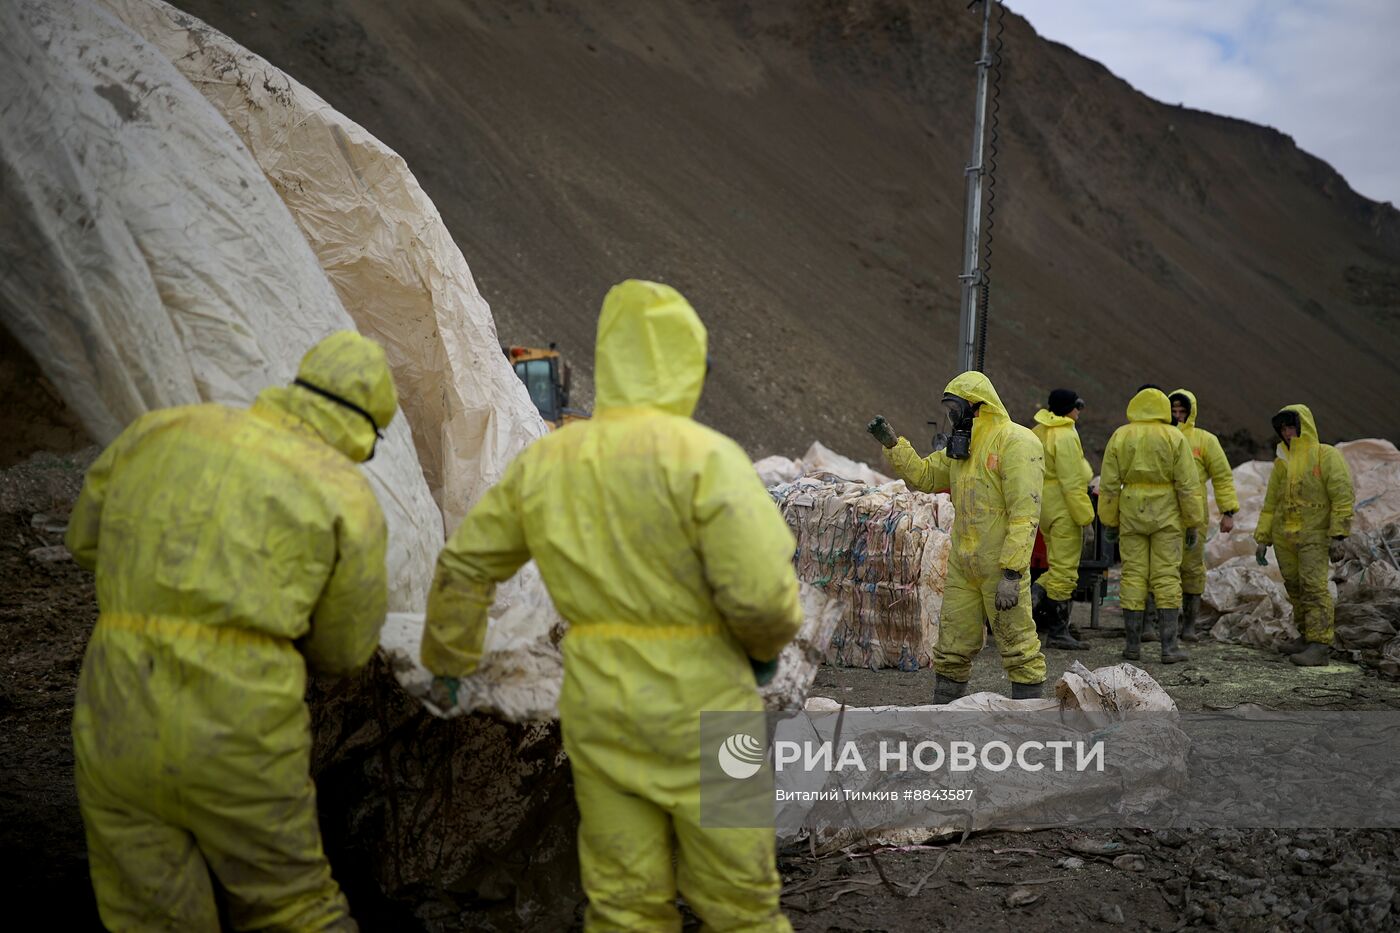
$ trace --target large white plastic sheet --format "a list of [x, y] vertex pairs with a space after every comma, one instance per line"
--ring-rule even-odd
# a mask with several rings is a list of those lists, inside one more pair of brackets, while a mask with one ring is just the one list
[[[0, 5], [0, 253], [0, 305], [6, 325], [28, 350], [97, 441], [108, 442], [131, 420], [153, 408], [209, 401], [246, 405], [266, 385], [290, 382], [302, 353], [320, 337], [354, 326], [285, 206], [231, 129], [165, 57], [100, 8], [82, 0], [15, 0]], [[390, 531], [391, 606], [404, 609], [423, 605], [443, 526], [418, 465], [406, 419], [396, 418], [367, 473], [384, 508]]]
[[491, 311], [438, 212], [400, 156], [284, 72], [198, 20], [158, 0], [98, 0], [154, 47], [202, 94], [239, 137], [288, 209], [337, 295], [360, 330], [386, 347], [429, 489], [441, 508], [449, 533], [522, 448], [547, 428], [502, 353]]
[[[467, 263], [435, 208], [401, 157], [289, 75], [202, 22], [158, 0], [98, 0], [106, 8], [163, 54], [233, 129], [288, 210], [326, 278], [360, 330], [385, 345], [429, 491], [442, 511], [434, 517], [449, 534], [522, 448], [547, 430], [502, 351], [489, 307], [478, 291]], [[460, 710], [487, 709], [514, 720], [551, 718], [562, 664], [555, 644], [564, 627], [532, 562], [498, 590], [481, 669], [463, 692]], [[431, 679], [418, 663], [425, 597], [397, 603], [380, 642], [393, 658], [402, 685], [423, 696]], [[418, 572], [430, 580], [436, 547]]]
[[[498, 347], [493, 323], [460, 252], [400, 158], [286, 75], [201, 23], [157, 1], [19, 0], [0, 6], [0, 259], [0, 314], [96, 439], [106, 444], [132, 419], [153, 408], [206, 401], [246, 406], [265, 385], [290, 382], [303, 351], [331, 331], [356, 327], [386, 345], [404, 406], [367, 471], [389, 523], [390, 618], [382, 642], [405, 686], [427, 682], [416, 660], [423, 605], [444, 534], [444, 516], [430, 491], [414, 445], [437, 467], [438, 491], [452, 525], [544, 426]], [[550, 717], [557, 689], [559, 620], [532, 565], [507, 587], [494, 610], [484, 670], [469, 694], [473, 706], [517, 719]]]

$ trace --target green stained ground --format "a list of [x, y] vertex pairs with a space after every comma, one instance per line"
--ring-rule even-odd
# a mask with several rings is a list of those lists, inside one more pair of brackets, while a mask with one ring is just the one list
[[[1160, 643], [1145, 643], [1138, 666], [1149, 672], [1185, 710], [1218, 709], [1250, 704], [1270, 709], [1371, 709], [1400, 708], [1400, 682], [1386, 680], [1355, 664], [1337, 662], [1320, 668], [1299, 668], [1277, 653], [1207, 640], [1188, 647], [1192, 660], [1168, 666], [1159, 662]], [[825, 667], [820, 670], [811, 693], [834, 698], [853, 706], [926, 704], [931, 701], [934, 674], [927, 670], [915, 673]], [[1076, 604], [1074, 617], [1090, 647], [1084, 651], [1047, 650], [1048, 682], [1053, 684], [1076, 659], [1091, 669], [1122, 663], [1123, 634], [1121, 613], [1111, 604], [1103, 610], [1100, 630], [1090, 630], [1088, 605]], [[1006, 693], [1010, 690], [994, 647], [987, 647], [975, 661], [970, 690]]]

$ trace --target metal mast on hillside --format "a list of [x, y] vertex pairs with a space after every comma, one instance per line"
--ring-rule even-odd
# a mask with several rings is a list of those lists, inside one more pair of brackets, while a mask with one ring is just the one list
[[[980, 55], [976, 62], [977, 72], [976, 109], [970, 159], [965, 170], [967, 188], [963, 271], [960, 275], [960, 319], [958, 357], [961, 371], [982, 370], [985, 362], [986, 319], [988, 299], [987, 263], [982, 260], [983, 179], [988, 178], [988, 243], [990, 247], [991, 192], [995, 183], [991, 173], [995, 166], [996, 114], [994, 109], [992, 121], [992, 157], [989, 163], [984, 159], [989, 81], [998, 59], [990, 50], [992, 8], [999, 0], [981, 0], [983, 21]], [[1001, 21], [999, 17], [997, 47], [999, 54]]]

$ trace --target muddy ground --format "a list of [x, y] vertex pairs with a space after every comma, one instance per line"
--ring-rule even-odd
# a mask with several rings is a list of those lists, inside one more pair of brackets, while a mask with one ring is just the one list
[[[1089, 928], [1179, 929], [1186, 925], [1244, 929], [1367, 930], [1399, 926], [1400, 833], [1370, 831], [1077, 832], [1058, 830], [1027, 833], [987, 833], [896, 851], [842, 853], [814, 859], [801, 850], [783, 854], [784, 906], [798, 931], [969, 929], [1037, 931]], [[7, 582], [0, 600], [0, 756], [0, 876], [29, 903], [46, 904], [52, 927], [74, 931], [99, 928], [86, 872], [84, 839], [73, 784], [69, 723], [82, 650], [96, 615], [91, 577], [68, 560], [44, 561], [75, 494], [91, 451], [71, 456], [41, 455], [0, 472], [0, 572]], [[1379, 679], [1348, 663], [1301, 671], [1274, 655], [1236, 646], [1203, 644], [1190, 662], [1165, 668], [1153, 661], [1153, 645], [1142, 663], [1186, 709], [1224, 708], [1247, 702], [1278, 709], [1326, 708], [1379, 709], [1400, 706], [1400, 684]], [[366, 930], [513, 929], [508, 894], [464, 896], [450, 921], [392, 908], [331, 852]], [[927, 702], [933, 675], [823, 668], [812, 691], [856, 705]], [[1116, 663], [1121, 645], [1121, 618], [1110, 608], [1096, 632], [1079, 619], [1091, 646], [1087, 652], [1049, 652], [1052, 679], [1077, 658], [1091, 668]], [[992, 651], [977, 660], [973, 688], [1005, 689], [996, 656]], [[1111, 859], [1126, 852], [1142, 855], [1142, 870], [1115, 868]], [[1107, 841], [1119, 846], [1106, 856], [1082, 851]], [[881, 882], [875, 860], [892, 884]]]

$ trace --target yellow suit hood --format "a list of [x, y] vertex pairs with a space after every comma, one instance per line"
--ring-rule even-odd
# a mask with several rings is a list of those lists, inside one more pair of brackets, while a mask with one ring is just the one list
[[[338, 331], [319, 342], [306, 353], [299, 366], [297, 380], [306, 384], [266, 389], [259, 394], [255, 412], [262, 406], [269, 406], [294, 416], [311, 427], [323, 440], [357, 463], [367, 460], [373, 451], [377, 432], [387, 427], [397, 408], [397, 394], [384, 351], [378, 344], [354, 331]], [[363, 414], [305, 386], [311, 386], [344, 400], [362, 410]]]
[[1198, 415], [1198, 406], [1196, 396], [1189, 390], [1182, 388], [1171, 391], [1169, 398], [1170, 403], [1170, 396], [1181, 395], [1187, 399], [1189, 406], [1189, 411], [1185, 422], [1180, 426], [1184, 429], [1195, 427]]
[[1159, 422], [1167, 424], [1173, 424], [1170, 408], [1170, 402], [1166, 394], [1157, 389], [1147, 388], [1137, 393], [1130, 402], [1127, 408], [1127, 416], [1130, 422]]
[[1007, 412], [990, 380], [982, 372], [970, 371], [957, 376], [949, 382], [945, 389], [945, 394], [952, 394], [974, 403], [981, 403], [982, 407], [978, 418], [990, 415], [1003, 419], [1009, 418]]
[[708, 335], [696, 312], [681, 294], [667, 285], [641, 280], [627, 280], [613, 287], [605, 297], [598, 325], [595, 355], [596, 410], [602, 412], [611, 409], [647, 406], [685, 417], [692, 415], [701, 395], [705, 377]]
[[1036, 412], [1034, 419], [1036, 425], [1046, 428], [1063, 427], [1076, 427], [1076, 422], [1066, 415], [1057, 415], [1043, 408]]
[[1303, 404], [1292, 404], [1283, 407], [1279, 412], [1280, 414], [1286, 411], [1295, 413], [1299, 416], [1300, 428], [1300, 439], [1314, 443], [1318, 443], [1319, 437], [1315, 424], [1314, 418], [1309, 408]]

